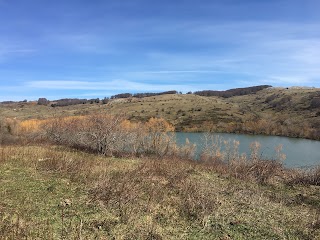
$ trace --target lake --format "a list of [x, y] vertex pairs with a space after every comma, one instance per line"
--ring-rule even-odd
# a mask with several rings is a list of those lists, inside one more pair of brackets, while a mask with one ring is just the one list
[[[320, 164], [320, 141], [275, 136], [251, 135], [239, 134], [217, 133], [213, 133], [214, 136], [218, 135], [225, 140], [235, 140], [240, 142], [239, 149], [239, 153], [245, 153], [250, 157], [250, 144], [256, 141], [261, 144], [260, 153], [259, 153], [263, 158], [274, 159], [276, 155], [275, 151], [275, 147], [280, 144], [283, 146], [282, 153], [286, 154], [286, 160], [284, 161], [284, 165], [289, 168], [307, 168], [315, 166]], [[203, 139], [205, 133], [187, 133], [177, 132], [176, 135], [178, 145], [185, 144], [187, 137], [191, 144], [192, 143], [197, 145], [197, 154], [199, 154], [202, 148], [204, 140]]]

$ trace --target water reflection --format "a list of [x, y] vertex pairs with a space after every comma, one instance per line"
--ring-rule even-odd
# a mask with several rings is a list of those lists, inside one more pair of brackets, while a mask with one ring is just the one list
[[[239, 146], [239, 150], [240, 154], [245, 153], [250, 157], [250, 144], [255, 141], [259, 142], [261, 146], [259, 154], [264, 158], [273, 159], [276, 157], [276, 153], [275, 148], [281, 144], [283, 147], [282, 151], [286, 156], [286, 160], [284, 161], [284, 165], [291, 168], [296, 167], [300, 168], [311, 167], [316, 165], [320, 165], [320, 141], [317, 141], [305, 139], [299, 139], [283, 137], [273, 136], [252, 135], [236, 134], [219, 133], [215, 133], [215, 135], [220, 135], [223, 139], [232, 141], [235, 140], [240, 142]], [[192, 143], [197, 144], [197, 153], [201, 152], [204, 142], [204, 133], [183, 133], [179, 132], [181, 133], [176, 133], [177, 143], [180, 145], [184, 144], [187, 138]]]

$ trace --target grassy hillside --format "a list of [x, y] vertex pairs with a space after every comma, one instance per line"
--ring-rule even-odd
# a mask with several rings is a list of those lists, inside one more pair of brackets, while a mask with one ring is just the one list
[[87, 104], [62, 107], [40, 106], [35, 103], [19, 103], [4, 105], [0, 105], [0, 112], [1, 116], [20, 119], [45, 118], [56, 116], [62, 116], [85, 115], [93, 113], [107, 113], [116, 114], [121, 113], [126, 114], [129, 119], [136, 121], [146, 121], [152, 117], [161, 117], [167, 120], [174, 125], [177, 131], [208, 131], [237, 132], [253, 134], [263, 134], [278, 135], [316, 139], [320, 140], [320, 89], [287, 88], [268, 88], [253, 94], [227, 98], [217, 97], [207, 97], [190, 94], [172, 94], [140, 98], [115, 99], [106, 104]]
[[266, 185], [252, 181], [237, 179], [210, 166], [177, 159], [139, 159], [133, 158], [123, 159], [107, 158], [62, 147], [52, 146], [1, 146], [0, 151], [0, 239], [320, 239], [320, 203], [319, 186], [292, 184], [285, 183], [284, 179], [272, 178]]
[[[41, 106], [34, 103], [2, 104], [0, 108], [1, 119], [0, 124], [0, 239], [320, 239], [320, 168], [309, 170], [285, 169], [282, 165], [283, 155], [279, 146], [276, 159], [267, 161], [259, 158], [260, 143], [251, 143], [251, 154], [247, 156], [238, 154], [238, 141], [228, 142], [208, 135], [207, 143], [198, 161], [194, 161], [194, 146], [187, 141], [184, 146], [178, 146], [169, 132], [174, 128], [165, 119], [175, 125], [176, 130], [202, 131], [238, 131], [254, 133], [294, 135], [301, 137], [310, 137], [319, 127], [319, 118], [317, 102], [319, 91], [315, 89], [266, 89], [256, 94], [226, 98], [175, 94], [138, 98], [112, 100], [107, 104], [94, 103], [62, 107]], [[154, 116], [164, 118], [150, 118]]]

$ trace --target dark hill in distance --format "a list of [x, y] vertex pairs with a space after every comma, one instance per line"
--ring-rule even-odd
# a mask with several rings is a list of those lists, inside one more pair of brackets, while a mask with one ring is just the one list
[[231, 89], [224, 91], [218, 91], [208, 90], [198, 91], [194, 92], [195, 95], [204, 96], [216, 96], [225, 98], [229, 98], [229, 97], [245, 95], [257, 93], [257, 92], [262, 90], [266, 88], [273, 87], [269, 85], [259, 85], [261, 86], [256, 86], [243, 88], [239, 88]]

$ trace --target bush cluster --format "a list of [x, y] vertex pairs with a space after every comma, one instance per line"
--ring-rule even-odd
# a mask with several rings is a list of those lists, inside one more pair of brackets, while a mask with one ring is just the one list
[[133, 94], [129, 93], [124, 93], [118, 94], [111, 96], [111, 99], [128, 98], [132, 97], [141, 98], [155, 96], [169, 94], [177, 94], [179, 93], [175, 90], [170, 90], [172, 91], [168, 91], [157, 93], [137, 93]]
[[174, 130], [173, 126], [163, 119], [151, 118], [146, 124], [138, 123], [131, 123], [122, 116], [118, 115], [117, 116], [100, 114], [83, 117], [79, 117], [55, 119], [46, 123], [45, 126], [47, 137], [52, 141], [59, 144], [98, 153], [103, 155], [112, 156], [134, 155], [149, 154], [160, 156], [172, 154], [177, 150], [175, 143], [174, 135], [170, 133]]
[[256, 86], [244, 88], [239, 88], [231, 89], [224, 91], [220, 91], [208, 90], [198, 91], [194, 92], [195, 95], [204, 96], [216, 96], [220, 97], [227, 98], [235, 96], [239, 96], [244, 95], [253, 94], [266, 88], [273, 87], [269, 85], [262, 85], [260, 86]]
[[0, 119], [0, 144], [11, 144], [17, 141], [19, 139], [15, 135], [18, 127], [16, 126], [18, 125], [17, 121], [9, 119], [1, 118]]

